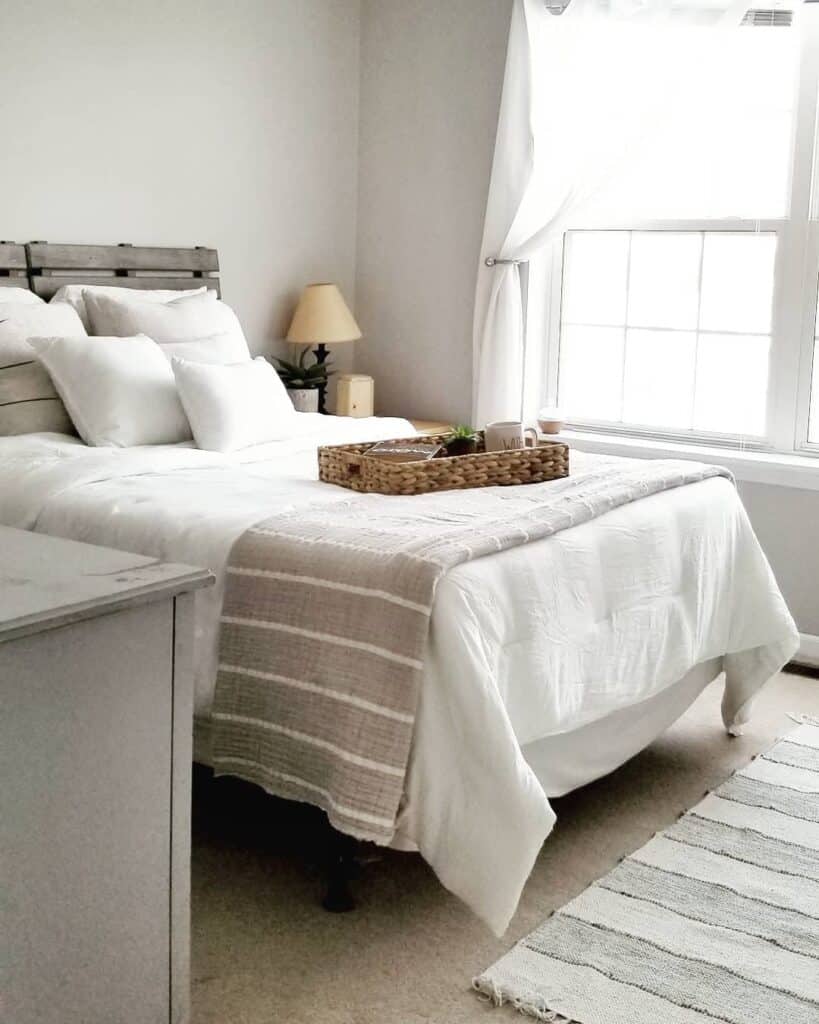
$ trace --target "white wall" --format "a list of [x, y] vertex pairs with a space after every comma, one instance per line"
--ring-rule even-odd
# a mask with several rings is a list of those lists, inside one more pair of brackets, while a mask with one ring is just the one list
[[254, 351], [269, 351], [271, 339], [282, 337], [301, 285], [312, 280], [336, 280], [351, 298], [354, 286], [357, 152], [359, 0], [41, 0], [37, 3], [0, 2], [0, 237], [20, 241], [208, 245], [220, 250], [224, 298], [237, 309]]
[[359, 201], [356, 311], [365, 336], [356, 353], [356, 368], [375, 377], [378, 412], [468, 422], [471, 409], [472, 351], [472, 309], [512, 0], [362, 0]]

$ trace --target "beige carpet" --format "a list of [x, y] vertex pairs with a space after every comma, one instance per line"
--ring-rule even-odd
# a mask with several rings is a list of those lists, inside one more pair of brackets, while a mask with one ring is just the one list
[[315, 841], [313, 816], [305, 809], [265, 798], [228, 780], [211, 781], [204, 772], [197, 775], [193, 859], [193, 1024], [459, 1024], [519, 1020], [512, 1011], [481, 1004], [469, 988], [471, 978], [560, 906], [613, 867], [622, 856], [634, 850], [790, 727], [787, 711], [819, 715], [819, 679], [783, 674], [763, 692], [746, 736], [731, 741], [720, 728], [718, 685], [709, 687], [687, 714], [656, 743], [613, 775], [554, 803], [559, 820], [539, 859], [507, 936], [498, 941], [440, 885], [418, 856], [389, 853], [367, 867], [356, 887], [361, 906], [354, 914], [335, 917], [319, 909], [320, 873], [310, 862]]

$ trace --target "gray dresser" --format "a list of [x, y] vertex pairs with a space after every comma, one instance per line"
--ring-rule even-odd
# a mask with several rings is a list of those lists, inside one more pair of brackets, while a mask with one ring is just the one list
[[207, 572], [130, 554], [0, 527], [0, 1020], [24, 1024], [180, 1024], [189, 1019], [189, 895], [192, 692], [193, 591], [212, 581]]

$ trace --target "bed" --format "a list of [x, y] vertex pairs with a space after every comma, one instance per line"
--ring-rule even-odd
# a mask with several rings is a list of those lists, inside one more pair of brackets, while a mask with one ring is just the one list
[[[633, 501], [558, 535], [466, 562], [446, 574], [435, 592], [409, 763], [393, 846], [422, 853], [442, 882], [500, 934], [508, 925], [536, 856], [555, 821], [549, 800], [611, 771], [648, 744], [682, 714], [707, 684], [725, 672], [723, 719], [731, 732], [748, 720], [755, 692], [790, 659], [798, 644], [796, 630], [730, 479], [715, 477]], [[301, 414], [294, 437], [224, 455], [176, 444], [117, 449], [88, 448], [77, 437], [44, 433], [0, 438], [0, 523], [211, 568], [218, 585], [198, 599], [196, 630], [195, 758], [210, 763], [211, 719], [225, 565], [235, 541], [264, 517], [318, 504], [349, 501], [351, 493], [316, 481], [316, 445], [411, 435], [408, 421], [382, 418], [358, 419]], [[573, 471], [611, 459], [573, 452]]]

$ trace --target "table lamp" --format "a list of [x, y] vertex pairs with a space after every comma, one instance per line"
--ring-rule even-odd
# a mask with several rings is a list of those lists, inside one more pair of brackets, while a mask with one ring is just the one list
[[[338, 287], [331, 283], [315, 283], [304, 287], [287, 333], [287, 341], [299, 345], [316, 345], [314, 352], [317, 364], [324, 364], [328, 354], [327, 345], [350, 342], [361, 338], [361, 332]], [[319, 411], [325, 413], [326, 383], [319, 386]]]

